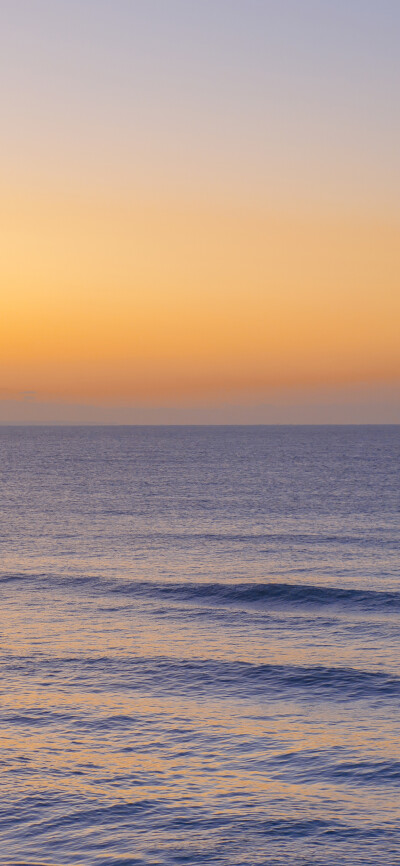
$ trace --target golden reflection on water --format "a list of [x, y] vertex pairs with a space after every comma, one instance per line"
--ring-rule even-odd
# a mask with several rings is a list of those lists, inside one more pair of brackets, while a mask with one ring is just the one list
[[[205, 655], [214, 659], [246, 662], [251, 664], [290, 665], [294, 660], [298, 666], [321, 665], [358, 669], [379, 670], [386, 665], [400, 671], [400, 658], [394, 654], [390, 639], [391, 625], [389, 614], [384, 623], [387, 640], [377, 642], [376, 631], [383, 625], [380, 618], [368, 617], [368, 626], [362, 634], [358, 628], [354, 640], [355, 618], [342, 615], [339, 623], [334, 610], [327, 609], [314, 616], [321, 621], [321, 627], [310, 636], [308, 612], [285, 611], [284, 617], [278, 609], [251, 609], [251, 632], [241, 610], [235, 620], [235, 605], [230, 608], [228, 617], [223, 608], [202, 603], [196, 620], [190, 605], [184, 602], [172, 604], [169, 599], [151, 603], [143, 599], [120, 599], [118, 592], [110, 605], [110, 596], [97, 595], [93, 604], [79, 596], [79, 588], [74, 598], [53, 592], [51, 608], [43, 611], [43, 596], [19, 591], [3, 613], [2, 647], [5, 654], [29, 656], [48, 650], [54, 656], [74, 658], [83, 652], [86, 658], [110, 656], [125, 658], [140, 656], [154, 658], [162, 656], [173, 659], [202, 659]], [[30, 617], [21, 624], [20, 603], [29, 605]], [[358, 619], [362, 626], [363, 616], [361, 612]], [[392, 631], [397, 638], [396, 623]]]
[[[345, 811], [385, 818], [389, 809], [393, 819], [400, 819], [400, 804], [391, 789], [345, 784], [340, 785], [323, 770], [332, 764], [332, 754], [346, 762], [350, 754], [369, 753], [373, 739], [373, 761], [397, 761], [399, 726], [383, 714], [379, 721], [379, 738], [371, 739], [370, 723], [350, 701], [311, 704], [303, 699], [300, 709], [296, 696], [285, 699], [267, 693], [233, 697], [222, 690], [213, 698], [208, 694], [179, 694], [165, 682], [154, 689], [135, 681], [135, 661], [142, 659], [199, 660], [206, 655], [213, 660], [272, 665], [308, 665], [326, 660], [332, 665], [360, 667], [367, 662], [378, 669], [386, 649], [377, 653], [373, 664], [368, 636], [363, 644], [339, 643], [326, 615], [320, 639], [311, 641], [300, 615], [286, 615], [286, 627], [278, 611], [252, 611], [253, 632], [230, 616], [228, 628], [222, 611], [187, 622], [185, 603], [165, 611], [164, 601], [151, 605], [148, 600], [96, 599], [96, 607], [77, 592], [75, 596], [54, 592], [51, 606], [46, 605], [42, 592], [23, 589], [10, 596], [2, 611], [2, 652], [7, 661], [1, 686], [4, 721], [0, 730], [0, 756], [4, 790], [23, 797], [58, 794], [89, 803], [103, 802], [163, 801], [172, 805], [178, 801], [196, 809], [212, 807], [218, 816], [226, 800], [249, 799], [261, 808], [273, 801], [275, 816], [285, 812], [289, 799], [293, 808], [318, 810], [323, 801], [326, 814], [339, 816]], [[320, 778], [307, 772], [317, 757], [322, 773]], [[20, 618], [21, 609], [30, 610], [30, 618]], [[119, 674], [111, 666], [117, 658]]]
[[[1, 705], [0, 734], [1, 822], [6, 814], [9, 847], [16, 833], [19, 862], [58, 862], [54, 842], [72, 844], [89, 864], [96, 845], [99, 865], [106, 845], [111, 857], [137, 857], [137, 862], [158, 862], [175, 845], [188, 852], [187, 861], [265, 866], [274, 837], [280, 865], [302, 859], [320, 863], [319, 852], [327, 850], [324, 866], [339, 863], [344, 844], [353, 857], [353, 829], [365, 845], [379, 836], [390, 846], [392, 827], [400, 821], [398, 744], [400, 740], [400, 662], [399, 597], [393, 608], [384, 593], [395, 588], [394, 492], [385, 468], [394, 465], [394, 434], [343, 432], [152, 432], [123, 431], [19, 433], [4, 439], [9, 462], [8, 507], [15, 520], [6, 525], [0, 608]], [[248, 585], [277, 582], [275, 591], [247, 592]], [[356, 587], [373, 591], [367, 603], [345, 590]], [[230, 840], [231, 848], [218, 860], [215, 846]], [[144, 861], [140, 859], [140, 838], [146, 837]], [[22, 460], [22, 480], [13, 464]], [[154, 851], [162, 836], [163, 855]]]

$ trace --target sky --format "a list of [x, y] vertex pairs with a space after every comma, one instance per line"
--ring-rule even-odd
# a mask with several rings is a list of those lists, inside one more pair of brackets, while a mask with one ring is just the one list
[[2, 0], [0, 7], [0, 100], [2, 124], [0, 147], [0, 423], [400, 423], [400, 99], [400, 4], [393, 0], [85, 0]]

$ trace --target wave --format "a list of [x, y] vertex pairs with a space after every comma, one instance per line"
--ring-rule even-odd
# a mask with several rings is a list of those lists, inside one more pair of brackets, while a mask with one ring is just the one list
[[193, 602], [201, 604], [267, 606], [315, 607], [338, 606], [354, 607], [369, 611], [378, 611], [400, 610], [400, 592], [348, 588], [301, 583], [271, 582], [243, 583], [181, 581], [182, 582], [166, 582], [104, 578], [88, 575], [76, 577], [42, 574], [22, 574], [17, 573], [0, 575], [0, 585], [12, 582], [22, 581], [50, 583], [73, 589], [91, 589], [95, 595], [99, 592], [122, 595], [130, 597], [151, 597]]
[[343, 784], [357, 786], [361, 785], [374, 786], [400, 786], [400, 760], [362, 760], [358, 759], [343, 761], [337, 761], [337, 755], [305, 751], [301, 752], [284, 753], [267, 759], [268, 769], [273, 776], [283, 781], [288, 781], [303, 784], [326, 781], [332, 784]]
[[[332, 533], [320, 531], [310, 532], [295, 532], [291, 531], [275, 532], [208, 532], [204, 531], [194, 532], [186, 531], [178, 532], [165, 529], [161, 531], [151, 530], [145, 532], [131, 530], [129, 537], [136, 542], [146, 542], [159, 543], [164, 546], [174, 543], [180, 545], [202, 543], [214, 543], [224, 545], [228, 543], [263, 545], [315, 545], [352, 546], [375, 547], [384, 541], [386, 549], [397, 548], [398, 539], [394, 532], [380, 529], [373, 532], [369, 528], [365, 532], [343, 533]], [[109, 509], [101, 513], [108, 517], [133, 517], [132, 510]], [[70, 537], [63, 534], [63, 538]]]
[[400, 700], [400, 677], [377, 671], [343, 667], [292, 665], [280, 665], [211, 659], [156, 657], [72, 656], [38, 660], [31, 657], [15, 657], [3, 658], [3, 664], [10, 672], [17, 668], [20, 673], [40, 670], [43, 677], [55, 675], [70, 687], [122, 690], [166, 691], [170, 694], [205, 695], [219, 698], [235, 696], [242, 698], [258, 696], [268, 699], [278, 699], [292, 697], [296, 700], [308, 699], [345, 701], [352, 700]]
[[252, 584], [248, 583], [198, 583], [188, 582], [172, 583], [115, 581], [109, 588], [111, 592], [132, 595], [145, 594], [191, 601], [206, 602], [222, 604], [250, 604], [267, 605], [271, 604], [305, 606], [350, 605], [370, 610], [389, 609], [400, 609], [400, 593], [392, 591], [380, 591], [353, 589], [307, 584], [277, 583], [273, 582]]

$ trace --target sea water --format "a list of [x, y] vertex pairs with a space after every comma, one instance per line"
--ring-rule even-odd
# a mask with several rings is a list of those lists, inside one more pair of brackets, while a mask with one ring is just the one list
[[0, 428], [0, 623], [1, 704], [0, 725], [0, 863], [28, 866], [116, 866], [122, 864], [228, 864], [232, 866], [400, 864], [400, 652], [399, 475], [400, 427], [202, 427]]

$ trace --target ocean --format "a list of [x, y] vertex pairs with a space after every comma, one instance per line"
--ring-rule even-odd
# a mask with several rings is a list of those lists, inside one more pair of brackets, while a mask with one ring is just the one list
[[223, 864], [229, 866], [400, 865], [400, 718], [399, 427], [242, 427], [0, 427], [0, 691], [0, 862], [6, 866], [161, 866], [180, 864]]

